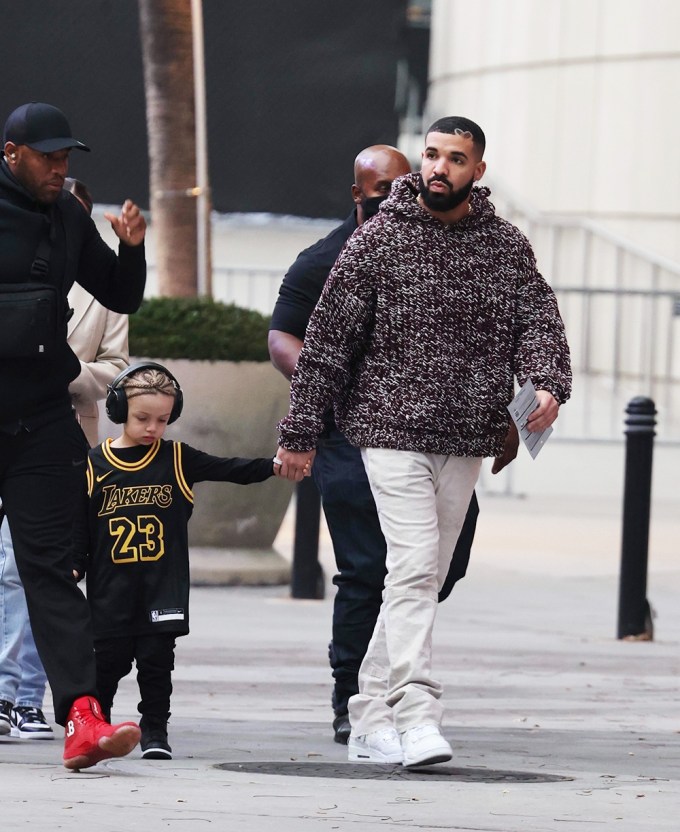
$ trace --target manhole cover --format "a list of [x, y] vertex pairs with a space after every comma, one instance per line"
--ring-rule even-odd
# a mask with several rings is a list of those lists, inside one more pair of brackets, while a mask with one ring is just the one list
[[542, 773], [500, 770], [492, 770], [484, 768], [460, 768], [441, 765], [416, 769], [406, 769], [401, 766], [393, 766], [362, 764], [358, 765], [348, 764], [309, 762], [240, 762], [216, 764], [214, 767], [221, 770], [254, 774], [341, 779], [409, 780], [454, 781], [485, 783], [547, 783], [569, 781], [574, 778]]

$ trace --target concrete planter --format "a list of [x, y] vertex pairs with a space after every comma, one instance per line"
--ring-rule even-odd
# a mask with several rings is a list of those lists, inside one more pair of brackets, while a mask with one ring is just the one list
[[[267, 362], [215, 362], [178, 359], [153, 359], [166, 366], [177, 378], [184, 392], [184, 410], [178, 422], [167, 429], [166, 437], [180, 440], [198, 449], [214, 455], [236, 457], [273, 457], [277, 446], [276, 422], [288, 411], [288, 382]], [[223, 483], [197, 483], [194, 488], [195, 506], [189, 529], [192, 584], [285, 584], [290, 578], [290, 563], [272, 548], [293, 493], [293, 484], [273, 478], [265, 482], [246, 486]], [[105, 435], [111, 435], [109, 425], [101, 426]]]

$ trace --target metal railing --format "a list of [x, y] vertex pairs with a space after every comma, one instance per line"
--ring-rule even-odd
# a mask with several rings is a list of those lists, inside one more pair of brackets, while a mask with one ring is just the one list
[[638, 394], [656, 400], [659, 411], [657, 431], [661, 441], [680, 445], [680, 264], [652, 253], [595, 223], [539, 214], [516, 203], [495, 186], [492, 197], [500, 214], [523, 229], [532, 243], [539, 265], [556, 293], [567, 331], [576, 379], [573, 399], [560, 417], [560, 439], [621, 440], [621, 419], [628, 399]]
[[268, 267], [239, 267], [219, 266], [213, 268], [213, 298], [225, 303], [232, 303], [247, 308], [256, 310], [266, 315], [271, 315], [277, 299], [280, 285], [287, 267], [279, 269]]

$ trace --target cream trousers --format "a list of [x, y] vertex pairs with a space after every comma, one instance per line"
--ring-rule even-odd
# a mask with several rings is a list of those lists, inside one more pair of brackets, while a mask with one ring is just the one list
[[375, 448], [362, 448], [362, 455], [387, 545], [387, 574], [380, 613], [359, 673], [359, 693], [349, 700], [349, 713], [353, 734], [360, 735], [393, 725], [400, 732], [419, 724], [440, 724], [443, 710], [440, 700], [443, 686], [431, 675], [432, 633], [437, 607], [437, 596], [447, 574], [451, 558], [481, 467], [482, 458], [468, 458]]

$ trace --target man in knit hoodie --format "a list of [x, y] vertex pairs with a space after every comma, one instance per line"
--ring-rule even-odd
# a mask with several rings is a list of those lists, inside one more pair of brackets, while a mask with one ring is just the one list
[[484, 457], [501, 455], [509, 423], [508, 405], [513, 398], [515, 377], [520, 385], [531, 379], [537, 391], [538, 406], [529, 418], [529, 431], [543, 431], [553, 423], [572, 389], [569, 351], [554, 294], [537, 270], [531, 245], [518, 229], [496, 215], [487, 188], [474, 187], [485, 171], [485, 138], [480, 126], [463, 117], [446, 117], [429, 128], [420, 173], [399, 177], [374, 220], [361, 226], [348, 241], [332, 270], [311, 320], [292, 382], [290, 412], [279, 424], [282, 475], [298, 481], [323, 429], [323, 413], [332, 404], [340, 431], [361, 450], [387, 546], [387, 577], [380, 615], [359, 673], [359, 693], [350, 699], [349, 759], [417, 766], [449, 760], [453, 751], [440, 732], [442, 685], [434, 678], [431, 666], [432, 634], [438, 595]]

